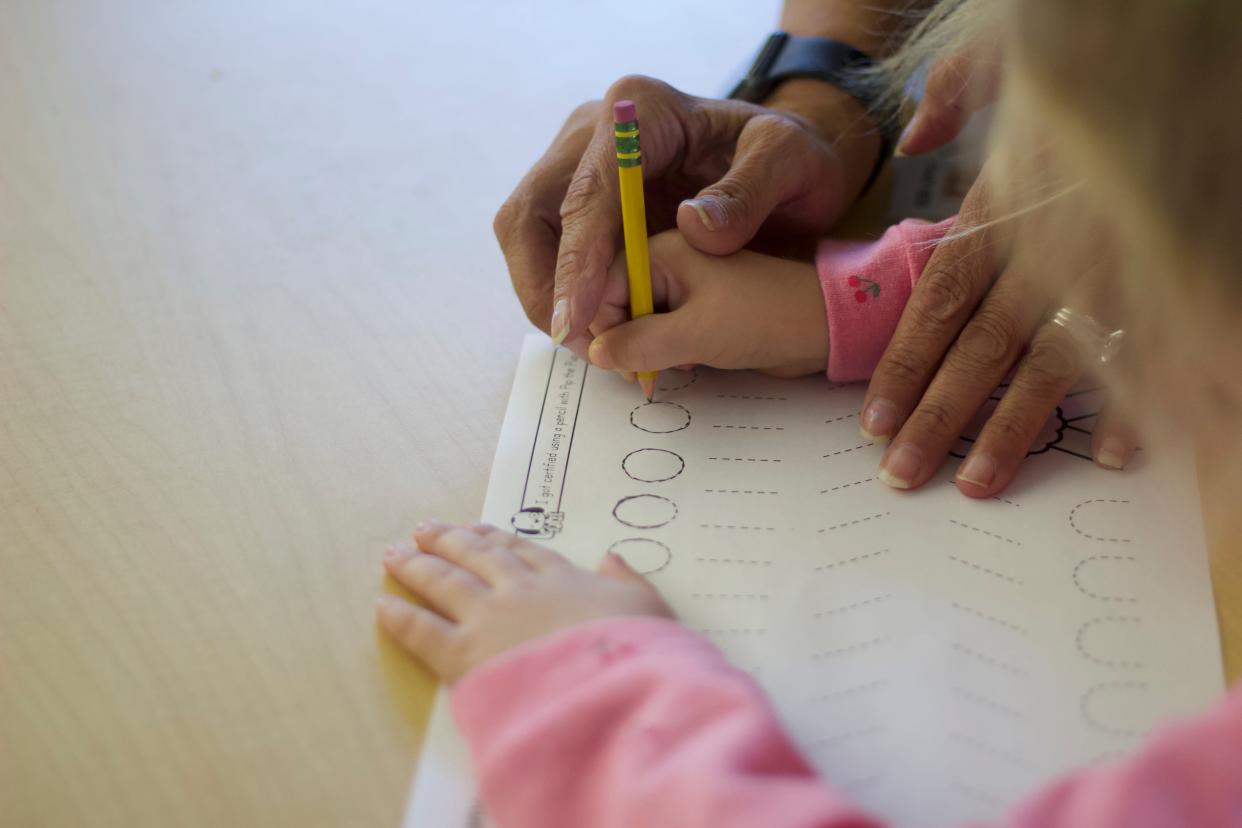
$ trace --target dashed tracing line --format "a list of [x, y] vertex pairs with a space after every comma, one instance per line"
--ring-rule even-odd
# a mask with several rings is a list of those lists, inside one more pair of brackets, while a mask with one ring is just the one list
[[989, 531], [951, 519], [948, 520], [951, 524], [1000, 540], [1008, 544], [1016, 546], [1022, 546], [1021, 542], [1011, 539]]
[[877, 479], [874, 477], [869, 477], [861, 480], [843, 484], [825, 490], [821, 490], [819, 494], [824, 494], [833, 492], [850, 487], [867, 483]]
[[734, 462], [744, 462], [779, 463], [783, 460], [772, 458], [752, 458], [730, 457], [713, 457], [706, 458], [711, 461]]
[[889, 635], [882, 635], [853, 644], [821, 651], [811, 655], [811, 660], [824, 660], [843, 655], [850, 654], [883, 643], [889, 639]]
[[957, 696], [982, 708], [1008, 717], [1016, 721], [1026, 721], [1027, 717], [1023, 713], [1008, 706], [978, 694], [971, 692], [959, 687], [954, 687], [953, 691]]
[[826, 424], [829, 424], [837, 422], [856, 417], [857, 415], [856, 413], [848, 414], [826, 420], [825, 421]]
[[855, 695], [872, 690], [877, 689], [888, 684], [888, 680], [879, 680], [837, 690], [815, 696], [807, 699], [807, 703], [819, 703], [828, 702]]
[[1028, 761], [1018, 755], [961, 732], [952, 732], [951, 738], [980, 752], [991, 757], [1004, 760], [1015, 766], [1022, 768], [1030, 767]]
[[875, 445], [871, 441], [851, 448], [842, 449], [837, 451], [831, 452], [822, 456], [824, 458], [828, 458], [840, 455], [846, 453], [869, 447]]
[[1130, 543], [1132, 539], [1126, 538], [1116, 538], [1095, 536], [1084, 531], [1076, 525], [1074, 518], [1077, 511], [1083, 507], [1093, 503], [1129, 504], [1130, 500], [1125, 500], [1098, 498], [1084, 501], [1080, 503], [1072, 509], [1069, 515], [1069, 522], [1074, 531], [1084, 537], [1093, 541], [1115, 543]]
[[1021, 676], [1027, 675], [1026, 671], [987, 654], [966, 646], [959, 643], [953, 643], [953, 649], [976, 660], [1011, 674]]
[[814, 567], [813, 571], [818, 572], [823, 571], [873, 558], [881, 555], [887, 553], [890, 549], [883, 549], [876, 551], [857, 555], [847, 559]]
[[722, 399], [737, 399], [757, 401], [786, 401], [787, 397], [779, 396], [740, 395], [738, 394], [717, 394], [715, 398]]
[[972, 785], [955, 780], [952, 784], [955, 789], [971, 798], [993, 806], [1002, 804], [1004, 800], [1000, 796], [990, 793]]
[[723, 429], [746, 430], [781, 431], [785, 431], [785, 427], [765, 426], [753, 426], [743, 425], [721, 424], [713, 424], [712, 428]]
[[1136, 660], [1118, 659], [1105, 659], [1092, 654], [1085, 646], [1084, 640], [1086, 632], [1090, 627], [1106, 622], [1129, 624], [1141, 623], [1141, 618], [1134, 616], [1102, 616], [1090, 619], [1080, 626], [1076, 634], [1076, 646], [1082, 656], [1088, 660], [1099, 665], [1119, 669], [1138, 669], [1144, 666], [1142, 662]]
[[883, 730], [883, 726], [877, 724], [853, 729], [829, 736], [815, 739], [808, 742], [808, 747], [814, 749], [831, 746], [846, 741], [873, 734]]
[[889, 600], [892, 594], [883, 594], [832, 609], [820, 611], [813, 614], [816, 619], [835, 615], [840, 613]]
[[[689, 370], [690, 377], [686, 381], [680, 384], [670, 385], [661, 385], [657, 387], [657, 390], [668, 393], [668, 392], [679, 391], [684, 389], [697, 382], [698, 376], [698, 371], [695, 367]], [[669, 376], [669, 372], [663, 372], [662, 379]]]
[[771, 566], [773, 562], [769, 560], [759, 559], [745, 559], [729, 558], [707, 557], [697, 557], [696, 561], [702, 563], [710, 563], [729, 564], [749, 566]]
[[[992, 496], [991, 499], [1011, 505], [1018, 508], [1021, 508], [1021, 504], [1003, 497], [997, 496]], [[956, 480], [945, 481], [950, 485], [957, 486]]]
[[819, 529], [818, 533], [824, 533], [834, 531], [834, 530], [859, 524], [869, 521], [886, 517], [892, 513], [885, 512], [834, 525], [826, 528]]
[[727, 599], [750, 600], [758, 600], [767, 601], [771, 596], [767, 593], [691, 593], [690, 597], [696, 599]]
[[697, 631], [704, 635], [733, 636], [745, 636], [766, 635], [768, 631], [766, 628], [718, 628], [714, 629], [706, 628], [699, 628]]
[[950, 605], [959, 610], [1023, 635], [1027, 633], [1027, 629], [1008, 621], [953, 601]]
[[1072, 575], [1072, 579], [1075, 585], [1084, 595], [1097, 600], [1124, 603], [1133, 603], [1137, 601], [1136, 597], [1103, 595], [1091, 591], [1082, 585], [1080, 578], [1080, 570], [1087, 564], [1093, 561], [1124, 561], [1133, 562], [1137, 559], [1132, 556], [1118, 556], [1106, 555], [1104, 556], [1091, 556], [1077, 563], [1074, 568]]
[[710, 493], [760, 495], [777, 495], [781, 492], [773, 490], [753, 490], [731, 489], [709, 489], [704, 490], [705, 493]]
[[1100, 731], [1110, 735], [1132, 737], [1142, 736], [1144, 731], [1118, 727], [1101, 722], [1091, 714], [1090, 703], [1095, 694], [1102, 690], [1109, 689], [1136, 690], [1145, 690], [1148, 686], [1147, 682], [1127, 681], [1109, 681], [1095, 685], [1084, 692], [1080, 700], [1080, 711], [1087, 722]]
[[704, 523], [699, 525], [700, 528], [709, 529], [746, 531], [753, 531], [772, 532], [777, 531], [775, 527], [740, 525], [710, 524]]
[[1022, 585], [1023, 581], [997, 571], [949, 554], [948, 559], [976, 570], [980, 572], [1016, 585]]

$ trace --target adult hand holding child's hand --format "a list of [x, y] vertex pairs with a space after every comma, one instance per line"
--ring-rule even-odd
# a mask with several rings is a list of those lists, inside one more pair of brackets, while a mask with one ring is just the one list
[[635, 101], [640, 116], [649, 229], [653, 234], [676, 226], [690, 246], [710, 254], [734, 253], [756, 238], [781, 244], [797, 238], [809, 243], [822, 234], [854, 199], [876, 163], [880, 138], [859, 103], [838, 88], [817, 80], [799, 79], [782, 84], [767, 105], [693, 97], [655, 79], [633, 76], [614, 83], [604, 100], [581, 105], [570, 117], [545, 155], [529, 172], [498, 213], [493, 226], [506, 258], [515, 289], [531, 322], [584, 353], [619, 241], [621, 226], [611, 104], [626, 98]]

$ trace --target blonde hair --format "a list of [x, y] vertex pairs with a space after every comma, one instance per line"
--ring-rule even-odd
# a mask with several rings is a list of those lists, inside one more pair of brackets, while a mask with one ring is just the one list
[[1040, 278], [1052, 297], [1100, 298], [1090, 310], [1128, 329], [1126, 375], [1115, 378], [1134, 406], [1163, 402], [1166, 414], [1186, 415], [1184, 399], [1233, 398], [1228, 414], [1236, 416], [1242, 396], [1242, 369], [1220, 356], [1222, 343], [1242, 343], [1242, 165], [1242, 115], [1231, 99], [1242, 76], [1242, 4], [1231, 0], [950, 0], [937, 4], [915, 28], [906, 47], [886, 67], [901, 76], [932, 59], [949, 55], [985, 37], [1001, 44], [1001, 90], [990, 135], [989, 183], [995, 195], [991, 215], [1011, 219], [1009, 261]]

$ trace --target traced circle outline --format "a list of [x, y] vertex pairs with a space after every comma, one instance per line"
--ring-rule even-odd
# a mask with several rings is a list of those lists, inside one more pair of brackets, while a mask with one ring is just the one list
[[[682, 390], [694, 384], [698, 378], [698, 367], [694, 367], [685, 372], [689, 374], [689, 378], [679, 385], [666, 386], [664, 385], [658, 385], [657, 390], [661, 392], [668, 393]], [[666, 377], [669, 372], [662, 372], [661, 377]]]
[[646, 569], [640, 569], [634, 567], [640, 574], [649, 575], [662, 571], [671, 563], [672, 553], [668, 546], [657, 540], [639, 537], [633, 537], [620, 539], [609, 546], [608, 551], [625, 558], [624, 553], [617, 550], [619, 546], [629, 543], [635, 543], [652, 544], [664, 552], [664, 561], [654, 568]]
[[[648, 483], [665, 482], [679, 476], [685, 469], [685, 459], [675, 452], [665, 449], [647, 447], [633, 450], [624, 456], [621, 462], [622, 470], [627, 476], [636, 481]], [[676, 472], [666, 477], [654, 478], [643, 478], [632, 473], [626, 466], [626, 462], [631, 457], [642, 452], [658, 452], [671, 455], [676, 458], [680, 465]]]
[[[689, 410], [677, 403], [669, 401], [656, 401], [652, 402], [644, 402], [635, 407], [630, 413], [629, 419], [632, 426], [647, 433], [656, 434], [664, 434], [673, 433], [688, 428], [691, 422], [691, 415]], [[658, 431], [643, 427], [635, 422], [635, 414], [640, 410], [649, 406], [672, 406], [681, 410], [685, 415], [685, 423], [681, 426], [664, 431]]]
[[[677, 504], [669, 498], [660, 495], [645, 493], [622, 497], [616, 504], [612, 511], [614, 518], [624, 525], [632, 528], [645, 530], [661, 528], [675, 520], [679, 512]], [[672, 508], [672, 515], [667, 520], [653, 524], [645, 524], [633, 523], [624, 519], [618, 515], [618, 510], [627, 502], [643, 498], [651, 498], [664, 501]]]

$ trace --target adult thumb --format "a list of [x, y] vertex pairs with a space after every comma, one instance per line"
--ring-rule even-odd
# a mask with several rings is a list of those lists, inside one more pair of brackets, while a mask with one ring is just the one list
[[802, 128], [786, 118], [774, 115], [759, 115], [750, 119], [739, 134], [732, 166], [720, 180], [702, 190], [693, 198], [682, 202], [677, 213], [678, 228], [691, 245], [703, 252], [719, 255], [731, 254], [744, 247], [778, 206], [800, 191], [809, 175], [799, 162], [808, 158], [809, 137]]
[[702, 362], [701, 352], [703, 344], [690, 328], [681, 310], [643, 316], [604, 331], [593, 340], [588, 351], [588, 357], [594, 366], [607, 370], [638, 371], [658, 371], [680, 365]]

